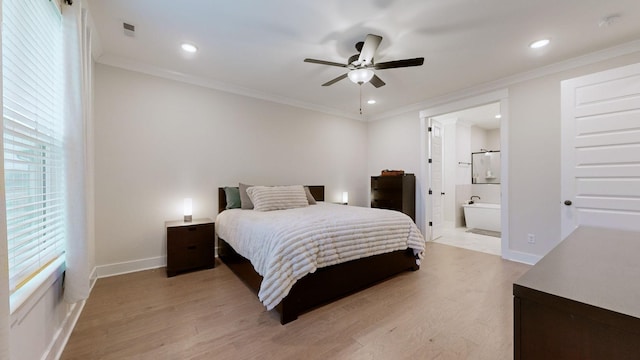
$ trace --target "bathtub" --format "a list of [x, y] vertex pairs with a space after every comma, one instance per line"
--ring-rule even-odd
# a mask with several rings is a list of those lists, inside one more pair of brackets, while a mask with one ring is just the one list
[[500, 204], [480, 203], [474, 203], [472, 204], [464, 204], [464, 215], [467, 228], [473, 228], [501, 232], [501, 226], [500, 221], [501, 217]]

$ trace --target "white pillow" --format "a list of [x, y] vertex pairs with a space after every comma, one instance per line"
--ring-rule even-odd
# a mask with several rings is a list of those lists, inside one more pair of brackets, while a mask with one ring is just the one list
[[294, 185], [290, 186], [254, 186], [247, 189], [246, 191], [250, 198], [254, 206], [254, 210], [261, 211], [281, 210], [294, 208], [305, 207], [309, 205], [304, 187], [301, 185]]

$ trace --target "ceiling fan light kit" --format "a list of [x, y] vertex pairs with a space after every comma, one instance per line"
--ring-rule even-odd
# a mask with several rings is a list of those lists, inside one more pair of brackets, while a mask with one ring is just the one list
[[351, 56], [346, 64], [322, 60], [306, 58], [304, 62], [340, 67], [348, 69], [349, 71], [321, 85], [324, 86], [329, 86], [347, 77], [353, 82], [361, 85], [365, 83], [370, 82], [374, 87], [378, 88], [385, 85], [385, 82], [380, 79], [373, 71], [378, 70], [407, 67], [420, 66], [424, 63], [424, 58], [419, 58], [396, 60], [379, 63], [374, 63], [374, 56], [382, 40], [382, 37], [374, 34], [368, 34], [363, 42], [358, 42], [355, 47], [359, 54]]
[[348, 74], [348, 78], [353, 82], [357, 84], [362, 84], [368, 82], [373, 78], [374, 74], [373, 70], [366, 68], [360, 68], [362, 69], [357, 69], [349, 71]]

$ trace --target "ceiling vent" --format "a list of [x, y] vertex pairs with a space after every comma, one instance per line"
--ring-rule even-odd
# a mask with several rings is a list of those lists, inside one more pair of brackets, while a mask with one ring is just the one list
[[125, 36], [134, 37], [135, 33], [135, 26], [131, 24], [124, 22], [123, 23], [123, 27]]

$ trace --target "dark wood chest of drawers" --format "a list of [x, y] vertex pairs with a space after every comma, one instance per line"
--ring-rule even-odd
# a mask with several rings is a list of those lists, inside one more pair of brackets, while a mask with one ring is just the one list
[[411, 217], [415, 222], [415, 178], [414, 174], [406, 174], [397, 176], [371, 176], [371, 207], [395, 210], [400, 211]]
[[214, 222], [209, 219], [201, 219], [190, 222], [174, 221], [165, 223], [167, 231], [167, 275], [171, 277], [183, 272], [199, 269], [208, 268], [213, 268], [215, 265], [215, 233]]
[[640, 252], [640, 233], [620, 230], [580, 227], [514, 283], [514, 360], [534, 359], [640, 359], [640, 266], [637, 257]]

